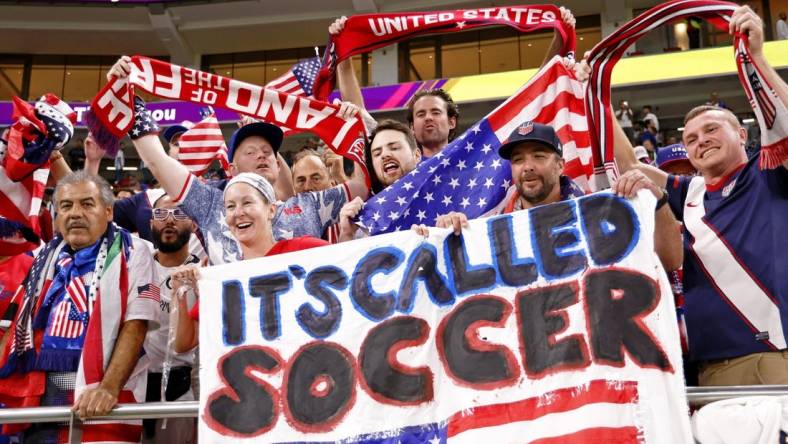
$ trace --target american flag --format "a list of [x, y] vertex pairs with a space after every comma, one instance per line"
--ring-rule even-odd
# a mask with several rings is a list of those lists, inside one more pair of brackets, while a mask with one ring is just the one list
[[551, 125], [556, 131], [562, 143], [565, 163], [564, 172], [585, 190], [589, 191], [589, 181], [593, 173], [591, 146], [587, 130], [582, 85], [562, 65], [559, 58], [555, 58], [516, 93], [435, 156], [422, 162], [411, 172], [367, 201], [359, 217], [359, 223], [375, 234], [407, 229], [414, 224], [434, 225], [438, 216], [454, 211], [462, 212], [470, 219], [482, 216], [499, 204], [512, 184], [510, 163], [498, 156], [498, 148], [519, 124], [530, 121]]
[[[762, 83], [758, 73], [753, 64], [747, 52], [743, 49], [739, 49], [737, 54], [739, 63], [744, 65], [744, 71], [747, 75], [747, 78], [754, 94], [754, 98], [761, 110], [766, 128], [771, 129], [774, 125], [777, 113], [777, 109], [772, 99]], [[739, 44], [743, 47], [743, 42]]]
[[309, 97], [313, 95], [313, 85], [318, 72], [321, 66], [320, 60], [317, 56], [313, 58], [304, 60], [299, 62], [294, 65], [283, 75], [265, 85], [266, 88], [272, 88], [285, 93]]
[[138, 292], [140, 298], [145, 298], [153, 300], [157, 302], [161, 302], [160, 292], [160, 288], [154, 284], [149, 283], [137, 288]]
[[211, 108], [202, 110], [204, 119], [182, 134], [178, 142], [179, 148], [178, 160], [194, 174], [199, 176], [207, 171], [214, 159], [218, 160], [225, 171], [229, 166], [226, 144], [217, 119]]
[[45, 245], [34, 259], [32, 266], [25, 279], [12, 300], [11, 305], [16, 305], [19, 316], [16, 321], [15, 332], [14, 354], [21, 354], [33, 348], [32, 317], [32, 309], [36, 304], [37, 298], [42, 291], [50, 285], [52, 279], [47, 279], [42, 283], [42, 273], [44, 273], [46, 268], [46, 260], [62, 239], [58, 234], [54, 239]]
[[85, 287], [84, 281], [81, 276], [76, 276], [70, 280], [66, 288], [66, 290], [76, 309], [79, 313], [83, 313], [87, 311], [88, 298]]
[[0, 140], [0, 255], [8, 256], [17, 254], [37, 248], [40, 229], [38, 217], [49, 172], [48, 160], [53, 150], [61, 148], [68, 142], [73, 134], [73, 125], [76, 120], [76, 115], [70, 107], [52, 94], [46, 94], [33, 106], [15, 96], [13, 105], [15, 121], [9, 129], [6, 140]]
[[641, 442], [636, 420], [636, 413], [638, 398], [637, 383], [629, 381], [592, 380], [588, 384], [557, 389], [538, 396], [511, 402], [478, 406], [456, 412], [445, 421], [411, 426], [352, 437], [341, 442], [360, 444], [438, 443], [521, 442], [547, 444], [587, 442], [592, 443], [609, 442], [634, 444]]
[[53, 315], [50, 333], [53, 336], [68, 338], [76, 338], [82, 335], [84, 328], [84, 324], [87, 320], [87, 314], [84, 312], [78, 312], [68, 300], [64, 300], [59, 303], [55, 309], [55, 314]]

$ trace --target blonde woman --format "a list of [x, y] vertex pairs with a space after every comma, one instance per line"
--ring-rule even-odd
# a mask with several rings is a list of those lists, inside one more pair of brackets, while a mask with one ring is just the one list
[[[275, 241], [272, 230], [272, 221], [275, 214], [276, 199], [274, 189], [264, 177], [251, 173], [241, 173], [228, 182], [224, 192], [225, 221], [240, 247], [244, 260], [313, 248], [328, 245], [327, 241], [307, 236], [285, 240]], [[197, 291], [197, 281], [199, 277], [199, 269], [191, 265], [174, 272], [172, 276], [173, 290], [177, 297], [178, 308], [177, 331], [174, 347], [176, 352], [180, 353], [194, 348], [198, 342], [199, 300], [190, 313], [187, 309], [185, 294], [179, 287], [187, 287]]]

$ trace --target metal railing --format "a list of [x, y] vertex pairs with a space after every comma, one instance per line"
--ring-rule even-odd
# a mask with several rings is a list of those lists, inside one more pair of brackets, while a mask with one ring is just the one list
[[[159, 402], [139, 404], [119, 404], [108, 416], [94, 419], [137, 419], [160, 418], [198, 417], [198, 401], [187, 401], [183, 402]], [[687, 387], [687, 397], [691, 406], [700, 406], [716, 401], [745, 396], [788, 396], [788, 386], [776, 385], [767, 386], [731, 386], [709, 387]], [[22, 408], [0, 409], [0, 423], [68, 422], [74, 419], [70, 407], [33, 407], [31, 408]]]

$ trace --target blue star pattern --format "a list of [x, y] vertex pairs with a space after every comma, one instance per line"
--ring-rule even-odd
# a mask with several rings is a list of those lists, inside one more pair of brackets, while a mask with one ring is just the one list
[[[44, 96], [34, 105], [35, 115], [46, 128], [46, 134], [42, 133], [37, 129], [32, 129], [32, 134], [35, 138], [29, 139], [23, 138], [23, 143], [24, 151], [21, 160], [30, 164], [42, 164], [48, 159], [53, 150], [60, 149], [68, 143], [73, 135], [74, 131], [72, 122], [61, 112], [46, 101]], [[36, 127], [31, 125], [31, 129]]]
[[368, 229], [371, 234], [377, 234], [408, 229], [414, 224], [434, 225], [438, 216], [454, 211], [462, 212], [472, 219], [481, 216], [496, 206], [504, 197], [511, 184], [511, 172], [509, 162], [499, 157], [497, 151], [501, 143], [485, 118], [467, 131], [435, 156], [422, 162], [410, 173], [368, 200], [359, 216], [359, 224]]
[[313, 93], [313, 85], [321, 66], [319, 57], [314, 57], [312, 58], [298, 63], [292, 67], [292, 73], [298, 81], [306, 96], [311, 96]]
[[355, 436], [340, 441], [347, 444], [446, 444], [448, 436], [448, 423], [444, 421], [439, 423], [429, 423], [421, 425], [408, 426], [399, 429], [389, 430]]
[[159, 130], [158, 124], [156, 122], [151, 113], [145, 106], [144, 100], [138, 96], [134, 96], [135, 117], [133, 126], [129, 134], [132, 139], [136, 139], [149, 134], [158, 134]]

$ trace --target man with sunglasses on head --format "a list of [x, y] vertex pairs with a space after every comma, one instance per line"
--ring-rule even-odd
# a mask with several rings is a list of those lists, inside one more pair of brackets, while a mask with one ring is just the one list
[[[172, 290], [169, 277], [173, 271], [183, 265], [200, 263], [200, 259], [189, 251], [189, 240], [196, 227], [192, 219], [175, 204], [167, 194], [161, 194], [153, 203], [150, 227], [155, 248], [154, 257], [160, 291], [160, 300], [158, 314], [159, 329], [151, 331], [147, 334], [144, 346], [145, 351], [151, 360], [151, 364], [148, 370], [148, 379], [146, 402], [161, 402], [161, 388], [163, 367], [167, 356]], [[166, 428], [162, 429], [162, 419], [147, 419], [143, 421], [143, 443], [168, 443], [175, 442], [192, 443], [196, 441], [194, 418], [172, 418], [167, 420]], [[194, 352], [180, 353], [171, 352], [170, 369], [165, 395], [166, 401], [193, 401], [195, 397], [191, 389], [191, 373], [194, 362]]]

